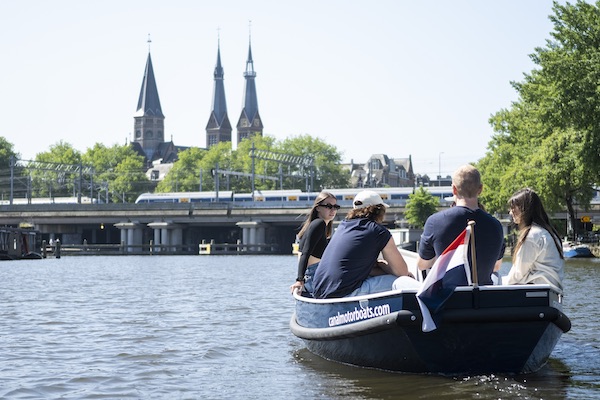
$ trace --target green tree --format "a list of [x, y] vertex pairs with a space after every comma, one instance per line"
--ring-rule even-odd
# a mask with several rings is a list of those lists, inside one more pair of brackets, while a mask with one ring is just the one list
[[147, 187], [148, 180], [145, 174], [143, 160], [139, 157], [126, 157], [114, 167], [114, 178], [109, 182], [109, 190], [114, 194], [110, 201], [115, 202], [134, 202], [142, 191], [141, 188]]
[[82, 165], [81, 153], [70, 144], [62, 140], [50, 146], [47, 152], [38, 153], [35, 158], [36, 164], [29, 168], [29, 172], [31, 181], [30, 187], [32, 197], [63, 197], [76, 196], [78, 192], [79, 188], [80, 179], [77, 167]]
[[[192, 191], [199, 191], [200, 187], [200, 173], [202, 177], [202, 191], [209, 187], [211, 191], [214, 186], [211, 174], [211, 169], [206, 166], [203, 160], [209, 151], [195, 147], [192, 147], [183, 151], [178, 154], [178, 159], [162, 181], [158, 185], [156, 191], [161, 192]], [[228, 146], [221, 146], [221, 151], [226, 151]]]
[[538, 68], [525, 75], [523, 82], [511, 83], [519, 95], [519, 100], [508, 109], [501, 110], [489, 119], [496, 133], [490, 142], [486, 155], [477, 165], [481, 172], [486, 189], [482, 195], [482, 200], [488, 210], [506, 212], [506, 202], [513, 192], [523, 187], [531, 187], [539, 193], [548, 211], [561, 211], [567, 208], [573, 228], [577, 226], [575, 222], [575, 204], [587, 208], [592, 197], [593, 189], [598, 183], [600, 167], [600, 117], [597, 111], [600, 107], [598, 83], [600, 79], [600, 34], [600, 10], [598, 6], [579, 1], [574, 5], [553, 3], [554, 15], [550, 17], [555, 29], [551, 34], [553, 40], [548, 40], [546, 47], [536, 48], [531, 57]]
[[[151, 186], [150, 182], [145, 174], [143, 157], [134, 151], [130, 145], [115, 145], [108, 147], [97, 142], [93, 147], [88, 149], [82, 156], [82, 164], [93, 167], [93, 176], [88, 176], [86, 188], [92, 193], [100, 193], [100, 198], [104, 197], [106, 202], [122, 202], [124, 198], [128, 201], [132, 201], [141, 193], [150, 190]], [[113, 194], [112, 198], [106, 199], [106, 192]]]
[[[6, 140], [6, 138], [0, 136], [0, 193], [3, 199], [8, 199], [10, 196], [10, 186], [11, 172], [10, 163], [11, 159], [16, 160], [21, 156], [14, 151], [14, 145]], [[13, 172], [18, 172], [18, 170]]]
[[[219, 173], [219, 190], [229, 190], [248, 193], [252, 187], [252, 172], [254, 171], [254, 186], [256, 190], [282, 189], [304, 189], [312, 183], [312, 189], [317, 191], [324, 188], [347, 187], [350, 175], [340, 166], [341, 155], [334, 147], [307, 135], [278, 142], [275, 138], [268, 136], [255, 136], [242, 140], [238, 145], [236, 150], [232, 150], [230, 142], [219, 143], [207, 150], [192, 148], [182, 152], [165, 178], [158, 184], [156, 191], [161, 192], [184, 191], [198, 191], [200, 184], [199, 174], [202, 170], [202, 190], [215, 190], [215, 177], [210, 172], [215, 170], [230, 171], [231, 174]], [[283, 155], [288, 155], [314, 158], [314, 168], [310, 170], [302, 166], [288, 164], [274, 159]]]
[[[230, 168], [235, 171], [241, 172], [252, 175], [252, 166], [253, 162], [252, 155], [252, 148], [254, 148], [254, 169], [255, 179], [254, 184], [255, 190], [270, 190], [281, 188], [279, 181], [265, 177], [278, 178], [278, 164], [272, 161], [262, 159], [257, 157], [258, 151], [262, 150], [268, 152], [277, 151], [276, 141], [274, 137], [266, 135], [266, 136], [255, 135], [255, 136], [242, 140], [238, 145], [230, 164]], [[238, 192], [250, 192], [252, 187], [252, 180], [251, 176], [242, 176], [235, 180], [234, 190]], [[284, 183], [284, 188], [291, 188]]]
[[409, 199], [407, 202], [405, 212], [405, 217], [411, 226], [418, 228], [423, 228], [428, 217], [436, 212], [439, 204], [439, 200], [421, 186], [412, 194], [409, 195]]
[[[350, 179], [350, 175], [349, 171], [345, 171], [341, 165], [341, 153], [333, 146], [328, 144], [320, 139], [307, 135], [302, 135], [295, 137], [287, 138], [277, 145], [277, 151], [288, 154], [307, 157], [309, 156], [314, 157], [314, 174], [313, 191], [319, 191], [325, 188], [340, 188], [349, 186]], [[298, 187], [297, 183], [293, 186]]]

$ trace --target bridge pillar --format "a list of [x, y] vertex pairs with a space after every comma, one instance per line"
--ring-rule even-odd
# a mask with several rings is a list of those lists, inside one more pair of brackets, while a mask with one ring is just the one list
[[[236, 223], [238, 227], [242, 228], [242, 244], [246, 245], [246, 249], [253, 251], [261, 251], [262, 247], [257, 244], [265, 244], [265, 224], [260, 221], [245, 221]], [[248, 245], [257, 245], [253, 246], [248, 247]]]
[[154, 235], [155, 251], [159, 252], [161, 248], [167, 251], [177, 251], [183, 244], [183, 231], [181, 225], [170, 222], [159, 222], [148, 223], [148, 226], [154, 230]]
[[[121, 223], [113, 224], [116, 228], [120, 229], [121, 243], [123, 243], [125, 247], [127, 253], [141, 252], [143, 227], [137, 222], [123, 222]], [[131, 246], [140, 246], [139, 250]]]

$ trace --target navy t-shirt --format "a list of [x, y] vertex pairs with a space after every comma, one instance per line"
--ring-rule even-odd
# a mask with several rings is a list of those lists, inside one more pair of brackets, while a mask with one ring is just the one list
[[342, 221], [330, 241], [323, 254], [314, 276], [314, 288], [313, 297], [320, 298], [343, 297], [357, 289], [368, 276], [377, 260], [380, 253], [391, 238], [391, 234], [387, 228], [369, 219], [362, 218]]
[[[482, 285], [492, 285], [491, 275], [496, 261], [503, 257], [505, 248], [504, 244], [502, 227], [499, 221], [491, 215], [480, 209], [473, 210], [462, 206], [455, 206], [431, 215], [426, 221], [419, 245], [419, 256], [426, 261], [440, 255], [466, 227], [469, 221], [475, 221], [474, 229], [475, 234], [476, 261], [478, 273], [478, 283]], [[472, 266], [471, 256], [469, 251], [469, 260]]]

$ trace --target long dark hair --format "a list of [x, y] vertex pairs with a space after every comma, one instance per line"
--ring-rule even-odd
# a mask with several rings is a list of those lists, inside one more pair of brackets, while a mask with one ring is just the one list
[[529, 188], [525, 188], [518, 191], [509, 199], [508, 204], [510, 209], [517, 209], [520, 214], [520, 225], [526, 226], [519, 234], [519, 238], [514, 250], [515, 255], [524, 242], [530, 230], [533, 222], [551, 233], [553, 237], [555, 245], [561, 258], [564, 258], [563, 254], [561, 241], [558, 232], [550, 222], [549, 218], [537, 193]]
[[[322, 191], [316, 197], [314, 201], [313, 205], [311, 209], [308, 213], [307, 217], [297, 235], [298, 239], [302, 237], [308, 228], [311, 222], [318, 217], [318, 212], [317, 208], [322, 202], [328, 198], [332, 198], [337, 200], [335, 195], [331, 194], [330, 192]], [[326, 228], [326, 236], [327, 238], [331, 237], [333, 221], [328, 222]]]

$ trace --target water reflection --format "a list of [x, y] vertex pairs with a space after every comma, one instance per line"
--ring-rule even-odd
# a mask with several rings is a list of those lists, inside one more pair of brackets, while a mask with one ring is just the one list
[[573, 383], [567, 365], [556, 359], [551, 359], [547, 365], [535, 374], [517, 376], [505, 375], [449, 376], [398, 373], [354, 367], [322, 359], [305, 349], [294, 351], [293, 357], [314, 380], [316, 386], [321, 388], [320, 393], [332, 399], [352, 398], [361, 399], [464, 399], [468, 398], [487, 399], [509, 399], [513, 398], [532, 399], [570, 399], [568, 387]]

